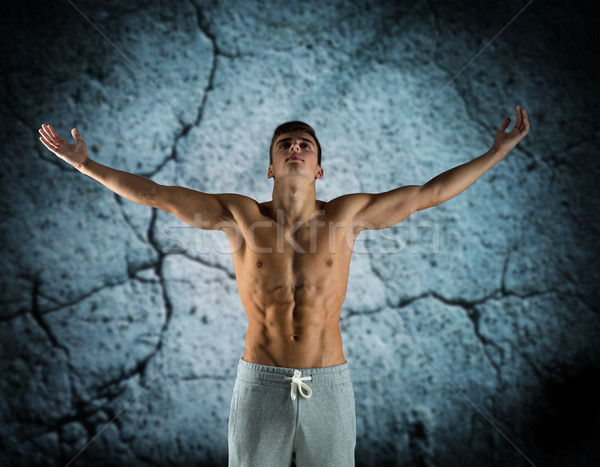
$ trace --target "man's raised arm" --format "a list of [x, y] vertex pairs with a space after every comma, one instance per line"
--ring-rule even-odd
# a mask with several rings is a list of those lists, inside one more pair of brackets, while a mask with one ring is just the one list
[[379, 229], [393, 226], [407, 217], [414, 212], [438, 205], [460, 194], [470, 186], [482, 175], [507, 155], [529, 131], [530, 127], [526, 110], [517, 106], [515, 110], [517, 119], [513, 129], [510, 133], [504, 132], [510, 123], [509, 117], [504, 120], [494, 138], [494, 144], [488, 152], [466, 163], [442, 173], [423, 185], [414, 185], [404, 186], [388, 192], [375, 194], [361, 193], [349, 196], [356, 209], [353, 223], [359, 230], [370, 229]]
[[72, 135], [75, 140], [75, 144], [70, 144], [60, 137], [50, 125], [43, 125], [39, 131], [41, 135], [40, 140], [49, 150], [84, 174], [89, 176], [117, 194], [133, 202], [147, 206], [154, 207], [173, 213], [187, 223], [199, 228], [210, 230], [231, 226], [231, 215], [228, 205], [237, 195], [231, 194], [215, 195], [200, 192], [181, 187], [173, 187], [160, 185], [144, 177], [110, 168], [92, 160], [88, 157], [86, 144], [76, 128], [72, 129]]

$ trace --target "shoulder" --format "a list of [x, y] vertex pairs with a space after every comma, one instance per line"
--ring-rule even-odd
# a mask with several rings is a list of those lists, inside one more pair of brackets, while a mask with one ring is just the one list
[[353, 216], [367, 205], [372, 195], [367, 193], [353, 193], [340, 196], [331, 200], [331, 201], [324, 203], [323, 208], [324, 209], [332, 214], [341, 215], [342, 217]]
[[256, 200], [247, 196], [228, 193], [219, 195], [222, 204], [227, 210], [229, 214], [229, 219], [241, 227], [250, 225], [255, 222], [263, 221], [272, 218], [271, 213], [271, 209], [272, 201], [259, 202]]
[[224, 193], [216, 195], [224, 207], [235, 217], [243, 213], [248, 213], [254, 210], [258, 211], [261, 205], [255, 200], [247, 196], [233, 193]]
[[231, 193], [222, 193], [216, 195], [220, 200], [222, 202], [232, 207], [245, 207], [253, 205], [258, 205], [257, 201], [247, 196], [239, 194]]

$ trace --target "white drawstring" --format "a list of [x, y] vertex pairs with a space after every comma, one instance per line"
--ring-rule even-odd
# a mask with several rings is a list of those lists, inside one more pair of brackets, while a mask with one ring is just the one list
[[[310, 398], [312, 394], [312, 391], [308, 385], [302, 381], [308, 380], [312, 380], [312, 376], [301, 377], [301, 372], [298, 370], [294, 370], [294, 377], [285, 377], [285, 380], [291, 380], [291, 399], [296, 400], [298, 390], [301, 396], [306, 399]], [[307, 391], [307, 393], [303, 393], [303, 389]]]

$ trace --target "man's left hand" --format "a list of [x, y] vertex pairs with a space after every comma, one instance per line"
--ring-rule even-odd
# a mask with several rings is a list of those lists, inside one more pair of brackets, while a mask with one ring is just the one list
[[508, 133], [505, 132], [511, 121], [508, 117], [504, 119], [499, 129], [494, 138], [494, 148], [495, 150], [506, 154], [518, 144], [525, 136], [529, 131], [530, 127], [527, 112], [526, 110], [517, 105], [515, 111], [517, 120], [512, 130]]

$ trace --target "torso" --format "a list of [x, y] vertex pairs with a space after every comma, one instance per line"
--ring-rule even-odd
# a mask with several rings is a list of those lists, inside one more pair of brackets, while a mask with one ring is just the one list
[[286, 234], [282, 226], [278, 225], [271, 211], [271, 202], [259, 203], [247, 198], [234, 214], [237, 229], [226, 229], [231, 248], [240, 296], [248, 315], [249, 324], [246, 336], [246, 350], [242, 358], [249, 362], [265, 365], [300, 369], [338, 365], [345, 362], [339, 325], [341, 308], [345, 297], [352, 249], [357, 232], [351, 232], [350, 220], [339, 203], [318, 201], [319, 215], [302, 227], [292, 227]]

